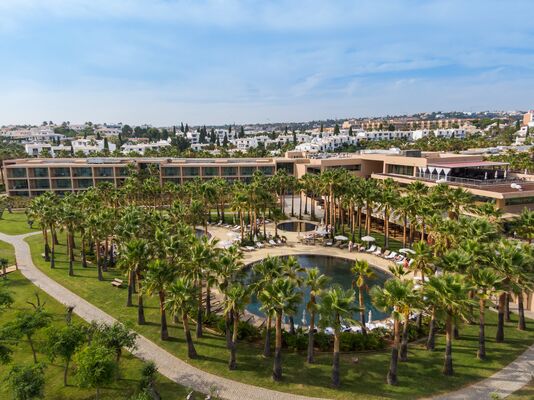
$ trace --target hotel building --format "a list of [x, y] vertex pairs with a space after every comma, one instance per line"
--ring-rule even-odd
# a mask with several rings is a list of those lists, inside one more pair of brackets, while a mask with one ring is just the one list
[[260, 171], [268, 177], [282, 169], [299, 178], [307, 173], [319, 173], [328, 169], [343, 168], [358, 176], [377, 179], [391, 178], [403, 186], [415, 181], [420, 181], [431, 187], [443, 182], [453, 187], [462, 187], [475, 196], [476, 201], [493, 203], [504, 212], [517, 213], [526, 207], [534, 210], [534, 179], [509, 172], [507, 163], [484, 161], [482, 155], [462, 155], [442, 153], [422, 153], [418, 151], [393, 152], [383, 151], [357, 153], [327, 157], [307, 157], [305, 152], [293, 151], [280, 158], [209, 158], [205, 159], [185, 158], [91, 158], [45, 159], [36, 158], [8, 160], [4, 161], [4, 177], [7, 194], [11, 196], [36, 196], [50, 190], [59, 194], [80, 191], [107, 181], [119, 187], [128, 176], [128, 166], [133, 165], [140, 170], [153, 165], [158, 170], [161, 184], [169, 182], [180, 184], [196, 179], [207, 180], [220, 177], [230, 181], [250, 181], [255, 171]]

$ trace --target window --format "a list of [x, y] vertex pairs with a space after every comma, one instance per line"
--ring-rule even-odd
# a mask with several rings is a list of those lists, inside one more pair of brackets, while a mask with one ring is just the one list
[[206, 176], [218, 176], [219, 172], [219, 171], [218, 167], [203, 167], [203, 175]]
[[113, 172], [112, 168], [108, 167], [99, 167], [95, 169], [95, 175], [98, 177], [111, 177], [113, 174]]
[[387, 173], [391, 174], [402, 175], [413, 176], [414, 172], [414, 168], [413, 166], [409, 166], [399, 165], [388, 164], [387, 167]]
[[23, 179], [24, 180], [14, 180], [9, 182], [10, 189], [28, 189], [28, 184], [27, 180]]
[[51, 173], [53, 177], [66, 177], [70, 176], [70, 169], [68, 168], [52, 168]]
[[119, 176], [128, 176], [128, 168], [126, 167], [119, 167], [117, 168], [116, 169], [116, 175]]
[[237, 167], [222, 167], [222, 176], [235, 176], [238, 174], [237, 171]]
[[294, 163], [278, 163], [277, 165], [277, 169], [285, 170], [289, 175], [293, 175], [294, 173]]
[[199, 176], [200, 172], [200, 168], [198, 167], [184, 167], [183, 170], [183, 175], [186, 176]]
[[274, 166], [262, 166], [258, 167], [259, 170], [260, 171], [265, 175], [273, 175], [274, 173]]
[[56, 179], [54, 185], [55, 183], [55, 188], [62, 189], [69, 189], [72, 187], [71, 184], [71, 180], [69, 179]]
[[76, 182], [77, 187], [81, 189], [86, 189], [93, 186], [93, 182], [92, 179], [77, 179]]
[[180, 176], [180, 168], [178, 167], [163, 167], [163, 176]]
[[76, 177], [90, 177], [92, 176], [92, 172], [91, 168], [87, 167], [76, 167], [74, 168], [73, 169], [73, 176]]
[[48, 177], [48, 169], [46, 168], [33, 168], [33, 176], [36, 177]]
[[251, 176], [256, 171], [256, 167], [240, 167], [240, 174], [243, 176]]
[[49, 180], [47, 179], [36, 179], [31, 182], [32, 189], [49, 189], [50, 187]]
[[9, 172], [9, 176], [13, 178], [25, 178], [27, 173], [26, 168], [10, 168], [8, 170]]
[[523, 197], [511, 198], [505, 199], [505, 205], [507, 206], [512, 205], [516, 205], [529, 204], [534, 203], [534, 196], [529, 196], [531, 197]]

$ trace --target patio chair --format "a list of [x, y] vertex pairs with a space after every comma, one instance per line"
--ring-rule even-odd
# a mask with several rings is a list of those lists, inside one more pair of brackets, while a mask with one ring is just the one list
[[269, 240], [269, 244], [274, 247], [275, 246], [277, 246], [277, 244], [274, 240], [270, 239], [272, 240]]
[[393, 259], [399, 254], [393, 251], [387, 256], [383, 258], [388, 259]]
[[372, 245], [368, 250], [365, 251], [368, 253], [372, 253], [377, 250], [375, 249], [377, 248], [376, 245]]
[[391, 253], [391, 251], [389, 250], [385, 250], [385, 251], [382, 255], [382, 257], [387, 258], [387, 255], [388, 257]]
[[382, 252], [382, 251], [381, 247], [377, 247], [376, 251], [375, 251], [371, 254], [377, 255], [375, 256], [380, 256]]

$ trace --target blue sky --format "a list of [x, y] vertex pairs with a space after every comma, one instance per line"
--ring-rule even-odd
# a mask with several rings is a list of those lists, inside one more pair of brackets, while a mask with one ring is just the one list
[[36, 123], [43, 120], [146, 123], [168, 125], [180, 122], [214, 124], [289, 121], [383, 115], [438, 110], [528, 109], [534, 107], [534, 5], [532, 1], [455, 0], [291, 1], [66, 0], [0, 0], [0, 124], [31, 122]]

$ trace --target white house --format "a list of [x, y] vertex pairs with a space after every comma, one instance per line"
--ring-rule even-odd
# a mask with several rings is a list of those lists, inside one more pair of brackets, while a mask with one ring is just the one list
[[122, 152], [125, 154], [132, 152], [135, 152], [144, 155], [146, 150], [159, 150], [166, 147], [170, 147], [170, 139], [166, 140], [161, 140], [157, 142], [144, 143], [130, 144], [125, 144], [121, 146]]
[[[99, 152], [104, 150], [105, 146], [105, 140], [83, 139], [79, 139], [71, 142], [72, 148], [75, 153], [80, 151], [87, 155], [88, 155], [92, 152]], [[108, 150], [112, 153], [116, 148], [116, 144], [108, 142]]]
[[55, 157], [57, 152], [62, 151], [66, 151], [71, 152], [71, 146], [61, 145], [53, 145], [46, 143], [29, 143], [25, 145], [25, 149], [26, 153], [30, 156], [36, 157], [40, 155], [46, 149], [52, 157]]

